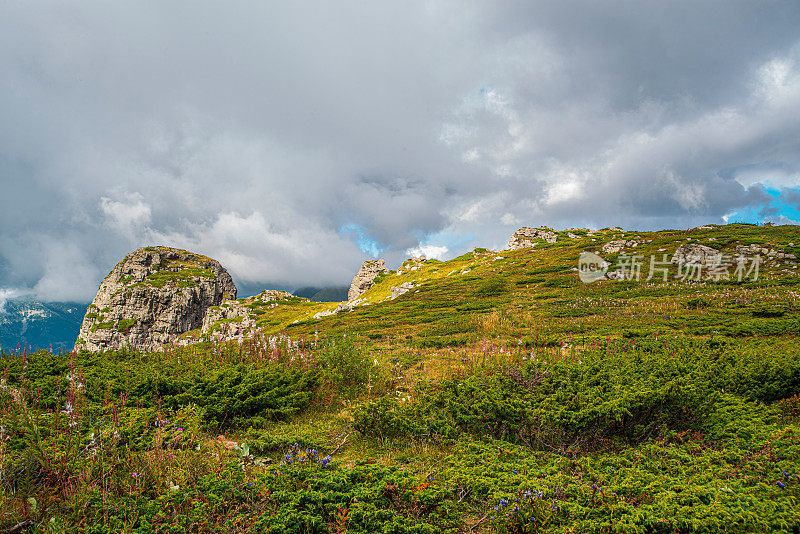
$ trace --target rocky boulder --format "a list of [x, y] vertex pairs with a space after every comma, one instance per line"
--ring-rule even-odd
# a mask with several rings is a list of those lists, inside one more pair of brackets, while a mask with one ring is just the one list
[[508, 245], [509, 249], [513, 250], [525, 248], [535, 247], [539, 241], [543, 241], [550, 243], [555, 243], [557, 239], [557, 234], [550, 228], [543, 226], [538, 228], [524, 227], [517, 230], [513, 235]]
[[388, 272], [383, 259], [371, 260], [363, 262], [359, 270], [354, 277], [348, 293], [348, 301], [354, 300], [373, 286], [375, 278], [380, 274], [384, 272]]
[[400, 286], [390, 287], [390, 295], [388, 298], [389, 300], [393, 300], [399, 297], [410, 291], [414, 286], [414, 282], [403, 282]]
[[714, 263], [715, 259], [720, 258], [721, 252], [714, 248], [698, 244], [683, 244], [677, 248], [671, 260], [672, 263], [680, 265], [706, 265]]
[[216, 260], [183, 250], [166, 247], [147, 247], [127, 254], [104, 279], [84, 318], [75, 348], [95, 351], [124, 347], [146, 350], [157, 350], [180, 334], [201, 327], [209, 307], [220, 305], [225, 299], [236, 299], [237, 289], [230, 275]]

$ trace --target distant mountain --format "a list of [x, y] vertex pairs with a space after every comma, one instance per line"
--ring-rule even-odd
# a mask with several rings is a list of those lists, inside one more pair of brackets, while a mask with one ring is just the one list
[[297, 296], [307, 298], [314, 301], [321, 302], [342, 302], [347, 300], [349, 286], [330, 286], [322, 288], [308, 286], [296, 290], [292, 293]]
[[27, 298], [9, 299], [0, 313], [0, 350], [9, 351], [24, 347], [48, 349], [52, 346], [53, 350], [61, 349], [72, 350], [87, 308], [88, 304], [68, 302], [42, 302]]

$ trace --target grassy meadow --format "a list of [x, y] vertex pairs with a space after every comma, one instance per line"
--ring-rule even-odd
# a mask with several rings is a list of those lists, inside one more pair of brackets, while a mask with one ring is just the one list
[[[241, 299], [258, 326], [241, 333], [241, 341], [218, 341], [208, 332], [190, 332], [162, 352], [18, 352], [0, 357], [0, 532], [261, 533], [579, 533], [800, 532], [800, 292], [797, 262], [765, 255], [758, 277], [679, 280], [678, 265], [648, 281], [650, 255], [672, 255], [680, 244], [703, 244], [733, 256], [737, 246], [755, 245], [800, 257], [800, 228], [730, 225], [682, 231], [632, 232], [617, 230], [559, 232], [558, 242], [514, 251], [476, 250], [446, 262], [433, 260], [381, 275], [357, 308], [320, 317], [337, 306], [293, 297], [277, 301]], [[580, 252], [595, 251], [613, 264], [622, 253], [602, 254], [601, 246], [613, 240], [636, 240], [637, 246], [623, 251], [644, 256], [641, 279], [581, 283], [576, 269]], [[407, 293], [391, 300], [392, 287], [413, 284]]]

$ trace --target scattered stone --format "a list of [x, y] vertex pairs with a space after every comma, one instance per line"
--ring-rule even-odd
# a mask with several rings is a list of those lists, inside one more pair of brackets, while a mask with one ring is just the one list
[[83, 320], [75, 349], [93, 351], [123, 347], [145, 350], [160, 350], [178, 335], [201, 327], [209, 307], [220, 305], [225, 299], [235, 299], [237, 290], [231, 276], [216, 260], [183, 250], [166, 247], [147, 247], [127, 254], [104, 279]]
[[317, 313], [312, 317], [315, 319], [320, 319], [334, 314], [339, 310], [338, 305], [336, 309], [334, 309], [324, 310]]
[[769, 258], [774, 259], [785, 259], [792, 260], [796, 259], [796, 255], [789, 253], [785, 253], [763, 247], [757, 244], [753, 244], [749, 245], [736, 245], [736, 253], [741, 256], [750, 257], [757, 255], [765, 255]]
[[414, 284], [413, 282], [405, 282], [399, 286], [391, 287], [390, 290], [391, 294], [389, 298], [391, 300], [393, 300], [409, 291], [413, 288]]
[[568, 228], [563, 231], [567, 232], [568, 236], [573, 239], [577, 239], [583, 236], [577, 233], [578, 232], [585, 234], [590, 234], [593, 232], [587, 228]]
[[405, 260], [397, 272], [398, 276], [421, 269], [424, 265], [427, 260], [426, 256], [422, 255], [412, 257]]
[[354, 277], [348, 293], [348, 301], [352, 301], [371, 288], [374, 284], [374, 279], [383, 272], [388, 272], [383, 259], [369, 260], [364, 262]]
[[249, 297], [248, 300], [255, 301], [261, 301], [266, 303], [272, 301], [278, 301], [290, 298], [303, 298], [303, 300], [308, 300], [301, 297], [297, 297], [289, 292], [278, 290], [264, 290], [252, 297]]
[[235, 450], [238, 446], [237, 442], [231, 441], [226, 439], [224, 435], [219, 435], [216, 440], [218, 444], [219, 444], [223, 447], [228, 450]]
[[524, 227], [517, 230], [513, 235], [508, 245], [509, 249], [514, 250], [535, 247], [540, 240], [550, 243], [555, 243], [557, 239], [557, 234], [549, 227], [542, 226], [538, 228]]
[[618, 253], [627, 247], [637, 247], [639, 243], [634, 240], [616, 240], [607, 243], [602, 246], [601, 249], [602, 252], [608, 254], [614, 254]]

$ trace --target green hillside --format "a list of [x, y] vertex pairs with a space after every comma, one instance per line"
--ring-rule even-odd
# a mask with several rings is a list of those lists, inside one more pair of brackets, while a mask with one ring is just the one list
[[[237, 301], [255, 326], [235, 341], [220, 341], [210, 332], [191, 331], [162, 352], [40, 353], [2, 357], [0, 396], [0, 531], [22, 524], [29, 532], [415, 532], [581, 533], [586, 532], [800, 532], [800, 291], [800, 227], [731, 225], [680, 231], [567, 230], [555, 242], [502, 252], [478, 249], [449, 261], [410, 262], [381, 275], [353, 308], [291, 296], [272, 301], [255, 296]], [[580, 280], [579, 257], [589, 251], [603, 257], [610, 275], [589, 284]], [[698, 244], [722, 254], [701, 265], [672, 263], [677, 251], [702, 250]]]

